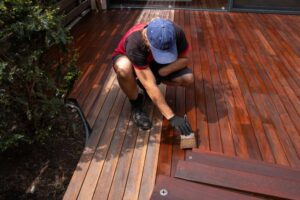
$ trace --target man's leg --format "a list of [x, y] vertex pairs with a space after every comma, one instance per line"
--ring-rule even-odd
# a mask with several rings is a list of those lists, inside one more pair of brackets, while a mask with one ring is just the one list
[[114, 65], [115, 73], [116, 71], [118, 81], [121, 88], [128, 97], [132, 106], [133, 112], [133, 118], [136, 124], [140, 127], [145, 130], [149, 129], [153, 126], [149, 118], [142, 108], [143, 107], [144, 99], [143, 95], [138, 93], [138, 89], [135, 76], [134, 75], [134, 70], [132, 65], [129, 59], [125, 56], [120, 56], [115, 60]]
[[117, 77], [119, 84], [121, 88], [128, 97], [131, 100], [135, 100], [138, 96], [138, 90], [137, 85], [134, 74], [132, 65], [129, 59], [125, 56], [118, 57], [114, 64], [114, 68], [117, 75]]

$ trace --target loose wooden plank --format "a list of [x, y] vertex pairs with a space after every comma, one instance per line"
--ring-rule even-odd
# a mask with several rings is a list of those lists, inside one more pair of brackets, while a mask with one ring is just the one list
[[300, 170], [293, 169], [282, 165], [277, 165], [255, 160], [244, 159], [237, 157], [229, 156], [225, 156], [221, 154], [205, 152], [194, 149], [193, 152], [187, 152], [186, 161], [196, 162], [208, 165], [235, 170], [258, 174], [267, 176], [276, 177], [284, 179], [288, 179], [296, 181], [300, 183]]
[[[250, 195], [246, 195], [231, 191], [205, 185], [182, 180], [165, 176], [160, 175], [157, 180], [154, 191], [151, 197], [151, 200], [158, 200], [162, 199], [169, 200], [179, 200], [183, 199], [190, 200], [197, 200], [200, 198], [204, 200], [221, 200], [225, 199], [238, 200], [246, 199], [249, 200], [260, 199], [259, 197], [255, 197]], [[167, 192], [167, 196], [161, 196], [160, 191], [164, 188]]]
[[176, 177], [188, 180], [207, 184], [249, 192], [275, 197], [291, 199], [299, 199], [300, 196], [299, 183], [291, 180], [277, 178], [239, 171], [206, 165], [202, 164], [183, 161], [179, 161], [176, 172]]

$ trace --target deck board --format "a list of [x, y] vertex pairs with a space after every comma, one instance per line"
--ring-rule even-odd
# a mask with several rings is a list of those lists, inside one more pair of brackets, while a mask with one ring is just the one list
[[195, 84], [188, 88], [169, 86], [161, 88], [169, 105], [180, 115], [187, 114], [200, 143], [199, 150], [212, 152], [286, 166], [290, 168], [300, 168], [300, 27], [300, 16], [265, 14], [208, 12], [181, 10], [128, 10], [113, 10], [87, 15], [72, 31], [74, 38], [74, 47], [78, 48], [79, 56], [78, 66], [83, 73], [69, 97], [76, 98], [93, 130], [87, 145], [84, 150], [65, 195], [63, 199], [149, 199], [152, 193], [157, 175], [174, 176], [177, 163], [185, 157], [185, 152], [179, 149], [178, 133], [171, 128], [167, 120], [163, 118], [155, 106], [149, 101], [146, 107], [153, 120], [154, 128], [149, 131], [139, 130], [132, 122], [130, 104], [124, 93], [120, 89], [111, 62], [111, 53], [124, 33], [135, 23], [148, 21], [157, 16], [171, 19], [183, 27], [190, 45], [189, 64], [195, 74]]

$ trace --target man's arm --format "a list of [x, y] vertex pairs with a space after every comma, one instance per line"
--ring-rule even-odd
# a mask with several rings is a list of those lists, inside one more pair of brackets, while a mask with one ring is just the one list
[[179, 58], [174, 62], [166, 66], [161, 68], [158, 73], [159, 73], [159, 75], [163, 77], [168, 75], [172, 73], [173, 72], [177, 71], [184, 68], [188, 65], [188, 58], [186, 57], [181, 57]]
[[146, 69], [141, 70], [134, 68], [136, 74], [139, 79], [146, 90], [149, 96], [153, 102], [158, 108], [164, 117], [169, 120], [171, 118], [174, 116], [174, 112], [172, 110], [168, 105], [165, 100], [165, 99], [160, 90], [156, 84], [156, 81], [154, 76], [152, 72], [148, 66]]

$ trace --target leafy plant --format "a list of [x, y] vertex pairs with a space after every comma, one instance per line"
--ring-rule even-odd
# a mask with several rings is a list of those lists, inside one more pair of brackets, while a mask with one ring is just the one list
[[68, 48], [71, 38], [68, 32], [61, 24], [62, 16], [59, 15], [59, 10], [55, 6], [54, 1], [12, 0], [0, 0], [0, 110], [0, 151], [4, 151], [21, 143], [42, 143], [50, 136], [56, 133], [56, 130], [61, 124], [66, 123], [61, 117], [64, 112], [64, 100], [68, 92], [72, 87], [75, 80], [79, 73], [76, 68], [76, 52]]

